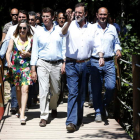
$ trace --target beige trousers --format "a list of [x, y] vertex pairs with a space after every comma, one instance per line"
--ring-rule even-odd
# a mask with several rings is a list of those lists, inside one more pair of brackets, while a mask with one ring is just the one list
[[[52, 64], [44, 61], [40, 59], [38, 59], [37, 64], [37, 72], [39, 84], [39, 89], [40, 105], [40, 109], [41, 113], [40, 118], [43, 119], [48, 120], [49, 114], [49, 108], [51, 109], [55, 109], [57, 108], [57, 104], [59, 97], [60, 91], [61, 69], [62, 64], [63, 63], [59, 62], [55, 64]], [[49, 100], [49, 88], [51, 93]]]

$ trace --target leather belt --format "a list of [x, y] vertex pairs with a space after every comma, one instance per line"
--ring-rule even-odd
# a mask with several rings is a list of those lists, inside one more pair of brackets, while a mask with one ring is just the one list
[[53, 61], [41, 59], [42, 60], [49, 63], [54, 64], [64, 61], [62, 59], [60, 60]]
[[77, 60], [72, 58], [68, 58], [67, 56], [66, 60], [73, 62], [79, 63], [83, 63], [89, 61], [90, 59], [90, 58], [82, 60]]
[[[113, 60], [113, 57], [108, 57], [103, 59], [105, 60], [103, 61], [108, 61]], [[93, 59], [99, 60], [99, 58], [92, 56]]]

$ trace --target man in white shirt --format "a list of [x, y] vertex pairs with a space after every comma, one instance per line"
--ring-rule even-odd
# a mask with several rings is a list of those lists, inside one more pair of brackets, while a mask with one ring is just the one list
[[56, 25], [62, 28], [66, 21], [66, 18], [63, 12], [59, 12], [57, 18], [58, 25]]
[[[99, 57], [96, 53], [96, 49], [94, 50], [93, 51], [91, 59], [91, 83], [93, 98], [93, 104], [95, 111], [95, 121], [97, 122], [101, 122], [102, 120], [102, 116], [100, 115], [105, 115], [103, 116], [108, 117], [108, 113], [106, 109], [107, 105], [109, 104], [112, 99], [114, 90], [115, 88], [116, 80], [115, 67], [113, 57], [116, 54], [119, 59], [121, 56], [121, 50], [120, 43], [117, 32], [116, 33], [116, 28], [112, 25], [108, 23], [107, 22], [108, 14], [108, 10], [104, 7], [100, 7], [96, 15], [98, 20], [97, 19], [97, 23], [93, 24], [93, 28], [96, 28], [97, 30], [97, 36], [100, 36], [101, 38], [101, 43], [104, 50], [104, 58], [105, 64], [103, 67], [99, 67], [98, 65]], [[102, 96], [101, 94], [102, 90], [103, 78], [105, 81], [105, 86], [106, 90], [104, 95], [103, 102], [102, 101]]]
[[36, 24], [36, 18], [37, 20], [36, 13], [34, 11], [30, 11], [29, 13], [28, 11], [29, 19], [28, 20], [30, 25], [34, 27], [38, 30], [42, 29], [42, 27], [41, 26]]
[[[62, 103], [61, 104], [63, 103], [64, 89], [66, 86], [66, 75], [64, 72], [61, 76], [61, 90], [58, 102], [58, 104]], [[59, 12], [57, 18], [58, 25], [55, 26], [59, 28], [62, 29], [63, 25], [65, 24], [66, 20], [65, 14], [63, 12]], [[64, 44], [66, 44], [66, 38], [65, 37], [63, 38]]]
[[[93, 29], [91, 24], [87, 22], [85, 18], [87, 15], [86, 8], [84, 3], [78, 3], [75, 7], [75, 19], [77, 19], [73, 21], [74, 15], [74, 13], [70, 14], [69, 12], [67, 18], [68, 19], [66, 24], [65, 25], [62, 29], [62, 33], [59, 34], [62, 36], [66, 36], [66, 69], [67, 82], [69, 91], [68, 100], [68, 109], [67, 114], [66, 127], [67, 131], [74, 131], [76, 130], [76, 126], [81, 126], [83, 118], [83, 105], [85, 100], [85, 96], [86, 82], [87, 65], [89, 62], [92, 52], [93, 48], [95, 47], [98, 49], [97, 54], [98, 52], [100, 57], [103, 57], [103, 54], [100, 45], [100, 39], [96, 37], [96, 30]], [[104, 65], [104, 61], [103, 58], [99, 59], [99, 64], [100, 66]], [[62, 73], [65, 70], [65, 69], [62, 69]]]

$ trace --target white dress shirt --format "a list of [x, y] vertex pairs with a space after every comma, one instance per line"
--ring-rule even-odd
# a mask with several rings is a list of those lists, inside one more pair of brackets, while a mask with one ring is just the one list
[[97, 52], [103, 52], [103, 51], [100, 46], [101, 45], [101, 41], [100, 38], [95, 36], [96, 31], [97, 30], [93, 28], [92, 24], [88, 23], [88, 22], [81, 28], [75, 19], [74, 21], [72, 21], [68, 29], [68, 30], [67, 34], [63, 35], [61, 30], [60, 35], [61, 36], [65, 36], [66, 38], [66, 57], [72, 58], [78, 60], [82, 60], [90, 58], [92, 53], [93, 49], [96, 48]]
[[43, 29], [43, 27], [39, 25], [36, 24], [35, 27], [38, 31], [39, 30]]
[[[99, 36], [101, 39], [101, 47], [103, 48], [104, 52], [104, 56], [105, 58], [109, 57], [113, 57], [115, 54], [117, 50], [122, 50], [121, 46], [120, 48], [120, 43], [116, 29], [113, 25], [109, 24], [107, 24], [107, 26], [104, 31], [101, 26], [97, 23], [93, 24], [92, 23], [93, 28], [94, 28], [98, 29], [96, 31], [96, 36]], [[96, 57], [100, 57], [97, 54], [96, 49], [94, 49], [92, 55], [92, 56]]]

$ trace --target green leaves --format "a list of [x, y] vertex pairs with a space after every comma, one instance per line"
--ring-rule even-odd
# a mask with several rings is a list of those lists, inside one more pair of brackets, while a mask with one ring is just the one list
[[[131, 24], [128, 24], [127, 26], [126, 24], [127, 32], [126, 31], [125, 35], [123, 30], [121, 30], [121, 32], [119, 36], [122, 49], [122, 59], [126, 60], [127, 61], [132, 62], [132, 54], [135, 54], [140, 55], [140, 40], [136, 33], [133, 32], [133, 28]], [[121, 105], [120, 112], [121, 112], [120, 116], [122, 117], [121, 124], [122, 122], [123, 126], [130, 136], [132, 137], [133, 131], [133, 126], [132, 122], [133, 118], [133, 112], [129, 109]], [[131, 86], [123, 81], [121, 81], [121, 89], [119, 94], [118, 94], [120, 99], [129, 107], [132, 108], [133, 106], [133, 90], [132, 86]], [[120, 61], [119, 63], [121, 68], [121, 79], [124, 79], [129, 82], [132, 83], [132, 65], [124, 63], [125, 62]], [[132, 22], [136, 21], [133, 19], [128, 20], [131, 22]], [[124, 27], [121, 28], [124, 29]]]
[[129, 25], [126, 25], [126, 27], [128, 30], [129, 32], [132, 28], [131, 24], [127, 24]]

